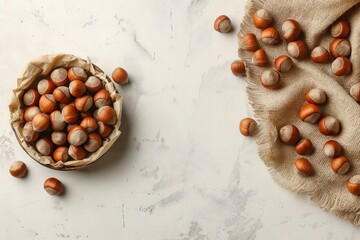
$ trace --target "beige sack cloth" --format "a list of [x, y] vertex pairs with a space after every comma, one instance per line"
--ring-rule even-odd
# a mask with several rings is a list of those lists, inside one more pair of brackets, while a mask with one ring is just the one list
[[[301, 61], [294, 60], [294, 68], [288, 73], [281, 74], [282, 84], [281, 90], [269, 90], [262, 87], [259, 78], [262, 69], [251, 64], [252, 53], [239, 50], [239, 56], [247, 63], [247, 72], [249, 85], [247, 89], [250, 102], [260, 125], [256, 138], [259, 145], [259, 154], [277, 183], [292, 191], [306, 194], [323, 209], [350, 221], [356, 225], [360, 225], [360, 198], [349, 193], [346, 186], [348, 179], [355, 174], [360, 174], [360, 106], [349, 94], [349, 88], [360, 81], [360, 10], [356, 5], [360, 0], [288, 0], [284, 1], [274, 0], [250, 0], [247, 5], [246, 13], [238, 37], [251, 32], [259, 38], [261, 30], [255, 28], [252, 21], [252, 15], [257, 10], [263, 8], [269, 11], [274, 19], [274, 26], [281, 31], [281, 25], [287, 18], [293, 18], [299, 22], [304, 32], [304, 39], [310, 50], [319, 45], [323, 46], [328, 49], [331, 38], [329, 28], [339, 17], [343, 17], [350, 22], [351, 32], [349, 39], [352, 45], [351, 61], [354, 69], [350, 75], [343, 77], [336, 77], [331, 70], [331, 64], [317, 64], [312, 62], [309, 57]], [[328, 101], [322, 108], [323, 115], [331, 115], [339, 119], [341, 126], [340, 134], [334, 137], [327, 137], [320, 134], [316, 124], [303, 123], [299, 118], [300, 107], [305, 103], [305, 94], [307, 90], [315, 87], [323, 89], [327, 93]], [[314, 167], [315, 174], [310, 177], [303, 177], [296, 174], [293, 162], [299, 157], [294, 150], [294, 146], [287, 146], [278, 139], [278, 130], [283, 126], [291, 123], [298, 127], [303, 137], [308, 138], [312, 141], [316, 150], [312, 155], [307, 157]], [[351, 161], [352, 167], [346, 175], [335, 174], [330, 167], [330, 160], [323, 154], [323, 144], [330, 139], [334, 139], [340, 142], [344, 149], [344, 154]], [[267, 53], [271, 62], [278, 56], [283, 54], [287, 55], [286, 43], [283, 39], [281, 43], [275, 46], [265, 45], [259, 41], [260, 45]]]

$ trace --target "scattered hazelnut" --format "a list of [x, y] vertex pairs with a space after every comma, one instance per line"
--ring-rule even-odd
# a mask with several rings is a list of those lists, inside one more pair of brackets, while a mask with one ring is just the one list
[[109, 125], [111, 125], [115, 124], [117, 120], [117, 116], [115, 111], [112, 107], [108, 106], [104, 106], [100, 108], [99, 108], [97, 113], [98, 115], [99, 120]]
[[39, 153], [45, 156], [50, 156], [53, 150], [54, 146], [52, 142], [48, 137], [44, 136], [42, 136], [36, 143], [36, 148]]
[[64, 188], [62, 184], [58, 179], [54, 178], [48, 178], [44, 183], [44, 185], [43, 186], [46, 192], [51, 195], [59, 195], [63, 194], [64, 190]]
[[264, 29], [270, 26], [272, 22], [272, 17], [267, 10], [263, 9], [260, 9], [254, 13], [253, 18], [253, 22], [255, 27], [257, 28]]
[[261, 39], [263, 43], [273, 45], [279, 43], [280, 40], [280, 36], [278, 31], [277, 31], [275, 27], [269, 27], [265, 29], [264, 29], [262, 33], [261, 34]]
[[69, 80], [72, 81], [77, 80], [81, 80], [79, 81], [85, 82], [87, 79], [87, 75], [84, 69], [80, 67], [71, 67], [68, 71], [67, 75]]
[[67, 136], [67, 139], [70, 144], [75, 146], [79, 146], [83, 144], [87, 141], [88, 137], [88, 135], [86, 131], [83, 127], [79, 126], [74, 126], [69, 132]]
[[312, 142], [308, 139], [302, 139], [296, 146], [295, 150], [297, 154], [302, 155], [307, 155], [312, 153], [313, 151], [313, 147]]
[[286, 144], [288, 144], [293, 145], [298, 143], [300, 139], [300, 133], [297, 127], [293, 125], [286, 125], [280, 129], [279, 134], [282, 141]]
[[310, 90], [306, 93], [306, 100], [310, 103], [317, 105], [320, 105], [325, 103], [327, 98], [326, 95], [326, 94], [323, 90], [315, 88]]
[[49, 94], [51, 94], [55, 88], [55, 86], [50, 80], [44, 79], [42, 80], [40, 80], [37, 86], [37, 89], [40, 95]]
[[69, 104], [70, 105], [65, 106], [62, 110], [62, 114], [64, 121], [68, 124], [73, 124], [77, 122], [78, 118], [78, 113], [75, 107], [74, 106]]
[[115, 69], [112, 73], [112, 77], [113, 81], [119, 84], [123, 84], [128, 83], [128, 73], [123, 68], [119, 67]]
[[58, 107], [57, 103], [52, 94], [46, 94], [41, 97], [39, 102], [39, 106], [42, 112], [49, 114], [56, 110]]
[[350, 94], [354, 100], [355, 99], [359, 104], [360, 102], [360, 83], [358, 83], [354, 85], [350, 88]]
[[33, 127], [36, 132], [42, 132], [46, 131], [49, 127], [50, 125], [50, 121], [49, 116], [43, 113], [39, 113], [35, 115], [32, 121]]
[[75, 80], [70, 82], [69, 87], [70, 94], [75, 97], [80, 97], [84, 95], [86, 91], [86, 87], [84, 83], [82, 81], [78, 80]]
[[26, 106], [33, 106], [38, 105], [39, 99], [40, 99], [40, 95], [36, 89], [32, 88], [25, 92], [23, 96], [23, 101]]
[[301, 175], [309, 176], [313, 174], [313, 168], [308, 159], [302, 158], [298, 158], [294, 163], [295, 166], [298, 171], [298, 173], [303, 174]]
[[93, 99], [90, 95], [86, 95], [81, 97], [76, 98], [74, 103], [77, 110], [81, 112], [86, 112], [90, 110], [90, 109], [93, 105]]
[[331, 167], [334, 172], [342, 175], [346, 174], [350, 168], [350, 161], [346, 158], [347, 157], [342, 156], [332, 159], [331, 163]]
[[288, 43], [287, 50], [290, 56], [296, 59], [301, 59], [305, 57], [307, 53], [307, 48], [306, 44], [303, 41], [299, 40], [295, 40], [297, 41], [290, 42]]
[[231, 70], [234, 75], [239, 77], [247, 75], [246, 74], [246, 70], [245, 63], [243, 61], [239, 60], [236, 60], [232, 62], [231, 66]]
[[307, 103], [301, 107], [300, 114], [300, 119], [305, 122], [312, 123], [316, 123], [319, 119], [321, 116], [321, 112], [318, 106], [314, 105], [316, 104]]
[[35, 131], [33, 127], [33, 123], [31, 122], [27, 122], [24, 126], [22, 131], [22, 135], [25, 141], [29, 143], [35, 142], [38, 138], [39, 137], [39, 133]]
[[339, 57], [335, 59], [332, 64], [332, 69], [333, 73], [337, 76], [342, 76], [346, 75], [350, 73], [352, 68], [352, 65], [349, 59], [345, 57]]
[[328, 140], [324, 145], [323, 149], [326, 156], [332, 158], [338, 157], [341, 153], [342, 149], [341, 145], [336, 141], [334, 140]]
[[71, 97], [70, 92], [68, 87], [64, 86], [59, 86], [61, 87], [57, 87], [53, 92], [53, 95], [55, 100], [60, 103], [67, 104], [71, 102]]
[[281, 83], [280, 78], [280, 74], [276, 71], [272, 69], [268, 69], [270, 70], [266, 70], [261, 73], [261, 84], [266, 88], [271, 89], [275, 89], [279, 87]]
[[34, 117], [37, 113], [41, 113], [41, 111], [39, 107], [37, 106], [31, 106], [27, 108], [24, 113], [24, 119], [27, 123], [28, 122], [32, 121]]
[[349, 57], [351, 53], [351, 45], [349, 41], [345, 39], [334, 39], [330, 44], [330, 51], [334, 58], [341, 57], [339, 56], [345, 57]]
[[259, 46], [255, 35], [251, 33], [247, 33], [249, 34], [245, 34], [240, 40], [240, 49], [246, 50], [247, 51], [254, 52], [259, 49]]
[[68, 147], [61, 146], [56, 148], [53, 154], [53, 160], [56, 162], [60, 162], [58, 161], [65, 162], [68, 160], [69, 156], [68, 151]]
[[57, 131], [61, 131], [65, 128], [66, 124], [63, 118], [62, 114], [58, 109], [50, 114], [50, 119], [51, 125], [53, 130]]
[[27, 171], [27, 168], [24, 162], [20, 161], [15, 161], [11, 163], [9, 171], [12, 176], [18, 178], [22, 178], [26, 175]]
[[85, 85], [88, 91], [92, 93], [95, 93], [102, 89], [102, 84], [100, 80], [100, 79], [95, 76], [91, 76], [86, 80]]
[[61, 132], [55, 131], [53, 133], [52, 131], [51, 138], [52, 142], [56, 145], [61, 146], [66, 144], [67, 142], [67, 137], [65, 132]]
[[83, 118], [80, 124], [80, 126], [84, 128], [88, 133], [92, 132], [96, 130], [98, 126], [98, 124], [96, 120], [90, 116]]
[[325, 48], [321, 46], [318, 46], [314, 48], [311, 53], [311, 58], [313, 62], [318, 63], [326, 63], [330, 62], [330, 56], [329, 52]]
[[252, 61], [256, 66], [263, 67], [267, 66], [269, 62], [266, 52], [262, 49], [258, 49], [260, 50], [255, 51], [253, 55]]
[[50, 78], [53, 84], [57, 86], [64, 86], [68, 84], [67, 71], [65, 68], [58, 68], [54, 70], [53, 70], [51, 74], [50, 73]]
[[276, 70], [281, 73], [285, 73], [290, 71], [293, 65], [293, 62], [291, 58], [285, 55], [281, 55], [275, 59], [274, 64]]
[[88, 153], [82, 146], [78, 146], [70, 145], [69, 150], [68, 152], [71, 157], [75, 160], [81, 160], [85, 158], [86, 158], [86, 157]]
[[99, 130], [99, 134], [104, 138], [108, 137], [112, 132], [113, 131], [113, 127], [104, 123], [100, 121], [99, 123], [98, 121]]
[[319, 129], [319, 130], [323, 135], [330, 136], [336, 135], [339, 131], [340, 127], [340, 125], [339, 121], [335, 118], [331, 116], [328, 116], [321, 118], [318, 125]]
[[360, 195], [360, 175], [355, 175], [349, 179], [347, 183], [347, 187], [349, 192], [354, 195]]
[[106, 89], [102, 89], [96, 93], [94, 97], [94, 103], [97, 108], [99, 108], [105, 106], [110, 106], [112, 104], [112, 100], [109, 93]]
[[85, 150], [91, 153], [95, 152], [98, 149], [102, 146], [102, 140], [101, 136], [97, 133], [90, 133], [89, 136], [88, 140], [84, 145]]
[[350, 28], [348, 23], [344, 20], [339, 20], [333, 24], [331, 28], [331, 33], [332, 37], [337, 38], [345, 38], [349, 35], [350, 31]]
[[257, 127], [257, 124], [255, 120], [251, 118], [245, 118], [240, 121], [239, 129], [241, 134], [245, 136], [250, 136], [254, 135], [255, 132]]
[[282, 26], [282, 34], [285, 40], [289, 42], [293, 41], [298, 39], [301, 33], [301, 28], [298, 22], [292, 19], [289, 19], [285, 21]]
[[216, 19], [214, 23], [214, 29], [219, 32], [221, 33], [225, 33], [230, 32], [230, 31], [232, 28], [231, 21], [227, 16], [223, 15], [222, 15], [217, 18]]

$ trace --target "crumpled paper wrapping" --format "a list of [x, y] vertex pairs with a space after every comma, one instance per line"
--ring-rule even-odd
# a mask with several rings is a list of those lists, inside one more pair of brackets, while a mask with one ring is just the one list
[[[66, 54], [59, 54], [55, 55], [45, 55], [30, 61], [26, 66], [22, 73], [17, 80], [17, 87], [13, 91], [9, 106], [10, 114], [10, 123], [19, 143], [29, 156], [42, 165], [58, 170], [73, 170], [85, 167], [96, 161], [108, 151], [121, 134], [120, 130], [122, 109], [122, 96], [118, 94], [114, 85], [111, 81], [101, 69], [91, 63], [90, 60], [84, 60], [75, 56]], [[64, 162], [56, 162], [49, 156], [44, 156], [38, 153], [33, 144], [27, 143], [22, 136], [21, 132], [25, 123], [23, 119], [23, 115], [26, 106], [22, 105], [21, 100], [25, 90], [32, 86], [35, 87], [38, 81], [44, 77], [48, 77], [52, 70], [61, 67], [68, 68], [74, 66], [81, 67], [86, 71], [99, 78], [103, 83], [104, 87], [108, 90], [113, 101], [113, 106], [118, 118], [113, 131], [103, 142], [103, 146], [83, 160], [75, 160]]]

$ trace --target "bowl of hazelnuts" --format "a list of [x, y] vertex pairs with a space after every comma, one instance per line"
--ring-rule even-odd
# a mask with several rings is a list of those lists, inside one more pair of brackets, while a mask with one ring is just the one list
[[120, 135], [120, 130], [122, 107], [122, 98], [111, 81], [101, 69], [90, 62], [74, 56], [65, 54], [46, 55], [29, 62], [21, 75], [17, 80], [17, 88], [13, 90], [12, 98], [9, 106], [11, 118], [10, 122], [19, 143], [29, 156], [39, 163], [47, 167], [58, 170], [73, 170], [85, 167], [96, 161], [109, 150]]

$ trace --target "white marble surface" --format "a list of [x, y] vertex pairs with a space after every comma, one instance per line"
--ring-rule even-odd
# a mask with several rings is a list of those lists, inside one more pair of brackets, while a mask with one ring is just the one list
[[[244, 12], [245, 0], [192, 0], [44, 1], [36, 0], [20, 1], [0, 0], [0, 70], [1, 74], [0, 121], [0, 239], [166, 239], [171, 240], [212, 239], [355, 239], [360, 237], [360, 230], [349, 223], [322, 211], [304, 196], [291, 193], [275, 184], [257, 154], [256, 145], [252, 139], [242, 138], [238, 132], [239, 119], [253, 114], [246, 98], [244, 81], [236, 78], [229, 72], [229, 65], [237, 56], [236, 33]], [[124, 95], [123, 134], [112, 150], [99, 162], [83, 171], [69, 172], [59, 172], [44, 168], [29, 158], [17, 143], [8, 123], [9, 116], [7, 106], [11, 89], [16, 86], [16, 78], [28, 60], [39, 55], [62, 52], [84, 57], [89, 56], [93, 62], [109, 73], [118, 65], [125, 67], [130, 74], [131, 84], [118, 90]], [[50, 197], [42, 188], [43, 180], [52, 176], [59, 178], [68, 187], [64, 197]], [[227, 14], [234, 21], [235, 33], [223, 35], [213, 31], [213, 21], [219, 14]], [[29, 175], [23, 180], [14, 179], [8, 173], [9, 163], [17, 159], [24, 160], [29, 168]]]

